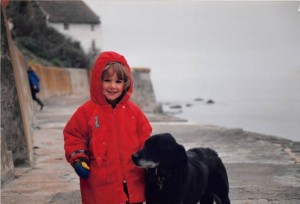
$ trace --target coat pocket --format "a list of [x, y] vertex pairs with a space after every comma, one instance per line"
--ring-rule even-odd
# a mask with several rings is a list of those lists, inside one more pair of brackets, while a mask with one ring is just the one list
[[91, 160], [90, 167], [91, 170], [90, 175], [90, 181], [92, 185], [100, 187], [99, 186], [107, 185], [110, 181], [109, 174], [109, 162], [106, 156], [103, 157], [101, 161], [94, 160]]

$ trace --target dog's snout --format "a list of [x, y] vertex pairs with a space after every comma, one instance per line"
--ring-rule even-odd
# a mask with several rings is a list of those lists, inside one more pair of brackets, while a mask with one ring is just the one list
[[131, 155], [132, 160], [135, 162], [139, 159], [139, 154], [137, 153], [135, 153]]

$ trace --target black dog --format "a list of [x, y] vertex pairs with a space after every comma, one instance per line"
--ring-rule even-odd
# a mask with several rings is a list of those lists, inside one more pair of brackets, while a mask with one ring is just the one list
[[146, 168], [146, 192], [147, 204], [195, 204], [199, 202], [202, 204], [213, 204], [214, 200], [218, 204], [230, 204], [229, 195], [229, 184], [226, 170], [224, 165], [217, 153], [213, 150], [208, 148], [195, 148], [185, 151], [184, 147], [176, 142], [172, 135], [165, 133], [164, 134], [154, 135], [149, 138], [145, 143], [144, 147], [139, 151], [132, 155], [132, 159], [135, 165], [139, 167]]

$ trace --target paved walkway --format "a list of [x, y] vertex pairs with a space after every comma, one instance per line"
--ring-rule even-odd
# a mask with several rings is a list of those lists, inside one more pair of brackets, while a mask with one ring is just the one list
[[[178, 142], [184, 145], [187, 149], [196, 146], [210, 147], [216, 149], [224, 162], [228, 172], [230, 185], [230, 197], [233, 204], [263, 204], [267, 203], [278, 204], [300, 204], [300, 143], [287, 140], [243, 131], [242, 129], [229, 129], [213, 126], [206, 126], [184, 122], [173, 117], [169, 117], [165, 115], [160, 115], [148, 114], [154, 129], [154, 133], [169, 132], [175, 136]], [[79, 183], [78, 178], [74, 172], [72, 167], [65, 161], [64, 155], [62, 130], [66, 122], [76, 109], [85, 99], [77, 96], [51, 98], [46, 103], [43, 111], [37, 113], [34, 128], [34, 133], [35, 165], [33, 169], [25, 168], [18, 168], [15, 170], [16, 174], [16, 178], [12, 181], [2, 186], [1, 204], [41, 204], [45, 203], [60, 204], [75, 204], [80, 203]]]

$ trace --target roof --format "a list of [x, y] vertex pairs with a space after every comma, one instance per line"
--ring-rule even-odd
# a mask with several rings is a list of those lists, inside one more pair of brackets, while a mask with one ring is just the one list
[[98, 24], [100, 23], [100, 19], [83, 1], [79, 0], [46, 0], [48, 1], [42, 0], [38, 0], [38, 3], [41, 9], [47, 17], [49, 22], [58, 23], [69, 23]]

